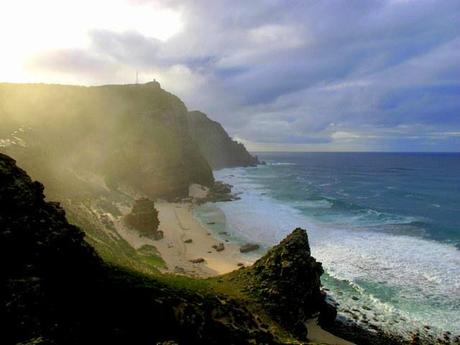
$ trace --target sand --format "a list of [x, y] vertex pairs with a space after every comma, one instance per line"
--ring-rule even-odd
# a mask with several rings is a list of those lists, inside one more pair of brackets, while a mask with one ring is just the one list
[[[157, 241], [141, 236], [137, 232], [127, 228], [121, 219], [115, 222], [118, 233], [136, 249], [146, 244], [155, 246], [168, 267], [163, 271], [179, 274], [204, 278], [227, 273], [239, 268], [238, 263], [250, 265], [255, 261], [254, 256], [240, 253], [238, 244], [223, 241], [225, 250], [218, 252], [212, 246], [223, 242], [193, 216], [193, 206], [192, 202], [182, 203], [172, 203], [158, 200], [155, 205], [159, 212], [160, 225], [159, 229], [164, 232], [164, 238]], [[318, 326], [316, 320], [312, 319], [307, 323], [310, 341], [323, 344], [338, 345], [352, 345], [352, 343], [335, 336]], [[204, 263], [193, 263], [189, 260], [204, 258]], [[201, 189], [195, 188], [194, 193], [201, 193]], [[193, 240], [187, 244], [185, 240]]]
[[345, 340], [332, 334], [332, 333], [326, 331], [319, 326], [316, 319], [310, 319], [307, 323], [308, 333], [308, 337], [311, 342], [323, 344], [334, 345], [354, 345], [354, 343]]
[[[227, 273], [239, 268], [238, 264], [251, 265], [255, 259], [249, 255], [240, 253], [237, 244], [218, 239], [193, 216], [192, 209], [192, 203], [171, 203], [158, 200], [155, 205], [159, 212], [160, 230], [164, 231], [164, 238], [157, 241], [141, 236], [137, 232], [126, 227], [122, 220], [118, 220], [115, 224], [118, 233], [132, 246], [137, 249], [146, 244], [155, 246], [166, 264], [165, 272], [184, 274], [204, 278]], [[214, 249], [212, 245], [217, 245], [223, 243], [225, 249], [219, 252]], [[204, 258], [204, 263], [193, 263], [189, 260]]]

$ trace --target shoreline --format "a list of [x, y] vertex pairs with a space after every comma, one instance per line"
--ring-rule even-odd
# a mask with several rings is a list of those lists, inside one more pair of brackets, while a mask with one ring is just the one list
[[[252, 265], [259, 258], [254, 253], [244, 254], [239, 251], [240, 245], [229, 239], [222, 242], [213, 231], [200, 222], [193, 214], [193, 210], [197, 205], [192, 202], [176, 202], [156, 201], [155, 206], [159, 212], [160, 225], [158, 229], [164, 231], [164, 239], [156, 240], [140, 235], [126, 226], [121, 219], [115, 224], [118, 233], [132, 246], [137, 250], [144, 245], [154, 245], [168, 268], [160, 271], [167, 273], [180, 274], [197, 278], [207, 278], [225, 274], [238, 269], [243, 264], [247, 266]], [[337, 336], [318, 325], [316, 319], [311, 319], [307, 324], [309, 332], [309, 340], [323, 344], [338, 345], [353, 345], [353, 343]], [[218, 251], [211, 246], [224, 243], [224, 250]], [[193, 263], [189, 260], [204, 258], [202, 263]], [[190, 243], [184, 242], [191, 239]]]
[[[239, 251], [240, 246], [229, 240], [223, 240], [214, 235], [211, 229], [206, 228], [193, 214], [194, 203], [188, 202], [176, 202], [156, 201], [155, 206], [159, 212], [160, 223], [159, 228], [164, 234], [164, 239], [156, 240], [139, 235], [136, 231], [129, 229], [121, 219], [115, 224], [117, 231], [133, 248], [138, 249], [144, 245], [151, 245], [155, 247], [166, 264], [166, 268], [160, 271], [164, 273], [181, 274], [199, 278], [206, 278], [228, 273], [240, 267], [250, 265], [256, 260], [254, 256], [244, 254]], [[224, 249], [219, 251], [212, 247], [222, 244]], [[194, 264], [192, 260], [200, 260], [205, 260]]]

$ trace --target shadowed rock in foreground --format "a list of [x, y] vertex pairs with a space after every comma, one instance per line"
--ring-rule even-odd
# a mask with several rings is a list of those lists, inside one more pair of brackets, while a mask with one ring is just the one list
[[162, 238], [163, 235], [161, 231], [158, 231], [159, 221], [158, 214], [158, 210], [156, 209], [153, 201], [147, 198], [142, 198], [135, 201], [132, 209], [130, 213], [126, 215], [125, 220], [128, 225], [133, 228], [137, 230], [141, 235], [150, 237], [155, 238]]
[[67, 222], [64, 212], [57, 203], [44, 202], [43, 185], [30, 179], [24, 171], [16, 167], [14, 160], [0, 153], [0, 317], [3, 321], [0, 343], [4, 345], [22, 343], [53, 344], [155, 344], [162, 341], [173, 340], [180, 344], [272, 344], [277, 343], [267, 330], [262, 329], [252, 313], [241, 303], [225, 295], [214, 292], [203, 283], [201, 289], [193, 288], [193, 280], [183, 277], [171, 283], [119, 270], [105, 265], [90, 246], [84, 240], [83, 232]]
[[[241, 269], [231, 274], [244, 286], [244, 290], [260, 302], [269, 313], [276, 320], [285, 328], [302, 338], [306, 338], [307, 334], [306, 321], [321, 310], [325, 302], [324, 297], [320, 290], [321, 284], [320, 277], [323, 272], [322, 265], [311, 256], [307, 233], [304, 229], [297, 228], [279, 244], [271, 249], [251, 267]], [[336, 318], [333, 313], [332, 318]]]
[[[161, 274], [148, 276], [106, 265], [85, 240], [83, 231], [68, 223], [59, 204], [44, 201], [43, 185], [32, 180], [10, 157], [0, 154], [0, 317], [3, 321], [0, 344], [150, 344], [163, 343], [192, 344], [291, 344], [306, 340], [307, 332], [304, 321], [318, 312], [323, 319], [335, 319], [335, 310], [324, 312], [324, 299], [320, 291], [321, 264], [311, 257], [306, 230], [297, 229], [252, 266], [213, 279], [203, 280]], [[360, 329], [331, 327], [355, 340], [357, 344], [401, 344], [381, 334], [371, 334]]]

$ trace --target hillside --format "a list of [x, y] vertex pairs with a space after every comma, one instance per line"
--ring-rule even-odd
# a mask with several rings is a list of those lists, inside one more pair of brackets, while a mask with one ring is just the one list
[[192, 111], [187, 114], [191, 135], [197, 143], [201, 152], [213, 169], [219, 169], [227, 167], [248, 166], [254, 166], [260, 163], [256, 157], [251, 155], [246, 149], [244, 145], [233, 140], [219, 123], [208, 118], [204, 113], [197, 111]]
[[158, 83], [154, 82], [142, 85], [116, 85], [92, 87], [49, 85], [0, 84], [1, 151], [10, 154], [35, 177], [43, 181], [53, 195], [63, 190], [67, 196], [71, 193], [81, 193], [81, 180], [89, 177], [93, 180], [101, 178], [110, 189], [123, 187], [135, 192], [142, 192], [153, 198], [182, 196], [186, 195], [191, 182], [210, 186], [213, 181], [212, 171], [188, 132], [187, 109], [180, 99], [162, 89]]
[[[288, 331], [284, 330], [265, 311], [262, 305], [248, 296], [236, 285], [232, 283], [233, 278], [204, 280], [158, 274], [143, 275], [106, 265], [83, 238], [83, 231], [67, 222], [64, 211], [58, 204], [44, 201], [42, 183], [32, 181], [26, 173], [17, 167], [14, 160], [0, 153], [0, 254], [2, 273], [0, 277], [0, 317], [5, 320], [0, 337], [1, 344], [94, 344], [98, 343], [123, 344], [154, 344], [165, 341], [182, 344], [267, 344], [298, 343]], [[299, 233], [280, 246], [278, 252], [292, 249], [292, 243], [300, 240], [300, 247], [305, 235]], [[320, 287], [313, 281], [298, 280], [307, 291], [314, 290], [317, 295]], [[274, 262], [279, 260], [272, 254], [266, 259]], [[302, 270], [304, 264], [301, 260], [296, 268]], [[272, 278], [277, 279], [278, 271], [273, 271]], [[312, 299], [311, 306], [315, 306], [317, 302]], [[320, 266], [315, 269], [321, 274]], [[268, 283], [265, 275], [262, 280]], [[304, 326], [303, 339], [306, 335]]]
[[109, 189], [115, 190], [121, 188], [132, 193], [140, 192], [152, 198], [171, 198], [187, 195], [189, 184], [196, 183], [208, 186], [213, 184], [212, 168], [254, 165], [257, 161], [242, 145], [234, 142], [220, 125], [204, 116], [190, 116], [184, 103], [177, 97], [161, 88], [159, 83], [151, 82], [143, 85], [111, 85], [90, 87], [40, 84], [0, 84], [0, 151], [11, 155], [36, 178], [44, 182], [52, 196], [60, 197], [59, 193], [65, 191], [65, 196], [80, 196], [88, 192], [88, 180], [104, 184]]

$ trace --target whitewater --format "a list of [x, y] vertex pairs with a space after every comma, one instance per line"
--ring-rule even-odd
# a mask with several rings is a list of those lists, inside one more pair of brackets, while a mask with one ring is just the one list
[[216, 179], [233, 185], [233, 191], [240, 199], [236, 201], [202, 205], [195, 214], [205, 222], [217, 212], [221, 213], [222, 224], [215, 224], [216, 231], [226, 230], [236, 241], [260, 243], [265, 249], [277, 243], [296, 227], [307, 229], [314, 257], [323, 264], [326, 272], [322, 279], [323, 285], [340, 304], [339, 313], [360, 323], [398, 331], [405, 336], [425, 326], [437, 334], [447, 331], [460, 335], [460, 264], [458, 207], [460, 203], [460, 159], [459, 155], [435, 156], [384, 154], [276, 154], [261, 155], [268, 164], [259, 167], [223, 169], [215, 172]]

